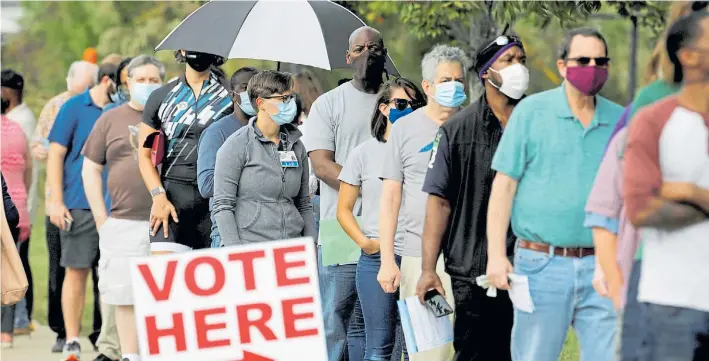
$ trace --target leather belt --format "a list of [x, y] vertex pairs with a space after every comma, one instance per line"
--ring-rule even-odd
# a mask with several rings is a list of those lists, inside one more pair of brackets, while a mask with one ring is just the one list
[[[554, 254], [558, 256], [580, 258], [596, 254], [594, 248], [568, 247], [553, 247]], [[545, 253], [549, 253], [551, 246], [547, 244], [529, 241], [530, 240], [519, 239], [518, 243], [518, 247], [531, 250]]]

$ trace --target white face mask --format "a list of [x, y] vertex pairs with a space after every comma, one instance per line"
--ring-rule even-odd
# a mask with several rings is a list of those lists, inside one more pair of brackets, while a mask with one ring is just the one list
[[488, 80], [492, 85], [500, 90], [504, 94], [513, 99], [520, 99], [527, 90], [529, 82], [529, 72], [527, 68], [520, 63], [516, 63], [499, 71], [489, 68], [488, 70], [498, 73], [502, 79], [502, 85], [499, 87], [496, 85], [488, 78]]

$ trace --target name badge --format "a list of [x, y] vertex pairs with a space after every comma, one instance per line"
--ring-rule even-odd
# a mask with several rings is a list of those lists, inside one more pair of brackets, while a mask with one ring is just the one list
[[294, 151], [279, 151], [279, 156], [281, 164], [282, 167], [287, 168], [294, 168], [299, 166], [298, 160], [296, 156]]

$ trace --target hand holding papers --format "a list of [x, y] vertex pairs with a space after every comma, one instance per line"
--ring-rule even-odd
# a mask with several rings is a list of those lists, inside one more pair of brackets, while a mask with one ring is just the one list
[[429, 350], [442, 346], [453, 341], [453, 329], [449, 317], [437, 317], [432, 311], [422, 304], [416, 296], [412, 296], [397, 302], [399, 310], [408, 353], [412, 354]]
[[[511, 272], [508, 276], [509, 277], [510, 289], [508, 293], [514, 307], [524, 312], [531, 313], [534, 311], [534, 307], [529, 288], [528, 280], [527, 276], [518, 275]], [[476, 277], [476, 283], [481, 287], [488, 289], [487, 296], [496, 298], [497, 292], [496, 288], [491, 286], [486, 275]]]

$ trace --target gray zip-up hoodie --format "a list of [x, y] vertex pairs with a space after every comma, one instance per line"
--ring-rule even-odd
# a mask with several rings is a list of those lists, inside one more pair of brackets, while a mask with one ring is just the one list
[[309, 166], [306, 150], [299, 139], [302, 134], [296, 127], [290, 124], [281, 126], [280, 140], [288, 151], [294, 151], [298, 162], [298, 167], [282, 167], [279, 156], [278, 146], [266, 138], [254, 124], [256, 117], [246, 126], [241, 128], [227, 139], [217, 152], [214, 180], [213, 212], [223, 244], [227, 246], [231, 245], [285, 239], [303, 236], [317, 238], [308, 186]]

